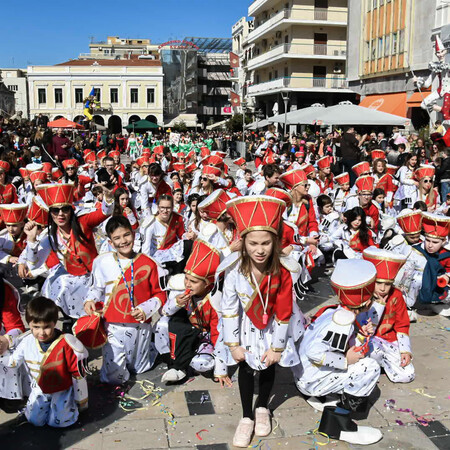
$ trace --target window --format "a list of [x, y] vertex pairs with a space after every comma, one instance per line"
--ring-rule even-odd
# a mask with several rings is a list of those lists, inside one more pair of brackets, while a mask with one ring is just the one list
[[83, 89], [81, 88], [75, 88], [75, 103], [83, 103]]
[[364, 52], [364, 60], [367, 61], [369, 60], [370, 50], [370, 43], [369, 41], [365, 41]]
[[396, 32], [392, 34], [392, 53], [395, 54], [397, 53], [397, 34]]
[[63, 103], [63, 95], [62, 88], [55, 88], [54, 92], [55, 96], [55, 103], [59, 104]]
[[18, 85], [11, 85], [7, 88], [9, 88], [9, 90], [17, 92], [18, 90]]
[[371, 44], [371, 59], [375, 59], [376, 57], [376, 43], [375, 39], [372, 39]]
[[131, 88], [130, 91], [130, 99], [131, 103], [138, 103], [138, 89], [136, 88]]
[[155, 89], [153, 88], [147, 88], [147, 103], [154, 103], [155, 101]]
[[272, 72], [269, 72], [268, 77], [269, 82], [271, 79], [272, 81]]
[[385, 56], [389, 55], [390, 53], [390, 35], [386, 35], [385, 38]]
[[113, 103], [118, 103], [118, 88], [111, 88], [110, 91], [110, 102]]
[[378, 50], [377, 54], [378, 58], [381, 58], [383, 55], [383, 39], [384, 38], [380, 37], [378, 39]]
[[46, 92], [45, 88], [39, 88], [38, 91], [38, 103], [41, 104], [45, 104], [46, 102]]
[[284, 77], [289, 77], [289, 69], [290, 68], [286, 67], [284, 69]]
[[278, 70], [275, 70], [274, 73], [274, 78], [277, 79], [278, 79]]
[[110, 54], [110, 50], [109, 49], [105, 49], [104, 52], [105, 56], [106, 55]]
[[94, 88], [94, 94], [96, 98], [96, 99], [99, 103], [101, 100], [101, 89], [99, 88]]

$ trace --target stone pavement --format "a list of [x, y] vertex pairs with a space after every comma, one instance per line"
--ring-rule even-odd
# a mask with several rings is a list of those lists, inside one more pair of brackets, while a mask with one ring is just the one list
[[[237, 382], [230, 388], [221, 388], [209, 378], [194, 375], [182, 383], [166, 387], [159, 382], [166, 365], [161, 363], [151, 371], [138, 377], [130, 383], [132, 387], [128, 395], [140, 398], [144, 394], [137, 381], [148, 380], [163, 389], [159, 403], [153, 406], [155, 395], [138, 402], [127, 402], [125, 412], [119, 405], [120, 392], [99, 384], [96, 370], [101, 363], [99, 352], [90, 364], [94, 373], [89, 377], [90, 409], [80, 416], [78, 423], [68, 429], [36, 428], [16, 418], [16, 414], [0, 413], [0, 448], [4, 450], [16, 448], [23, 449], [49, 449], [100, 450], [167, 449], [227, 450], [232, 448], [231, 441], [241, 412]], [[367, 418], [359, 422], [382, 428], [384, 439], [372, 447], [379, 449], [450, 449], [450, 387], [448, 383], [450, 364], [450, 320], [436, 316], [419, 315], [419, 321], [412, 325], [411, 331], [417, 380], [407, 385], [394, 385], [382, 374], [372, 400], [374, 404]], [[356, 447], [311, 434], [320, 419], [320, 414], [312, 409], [299, 394], [293, 383], [290, 369], [277, 368], [276, 383], [270, 404], [273, 415], [274, 432], [263, 440], [254, 439], [251, 445], [262, 450], [330, 448], [343, 449]], [[332, 292], [327, 281], [322, 278], [313, 285], [315, 291], [300, 305], [304, 312], [310, 314], [320, 306], [331, 302]], [[425, 422], [426, 426], [420, 426], [419, 421]], [[385, 407], [387, 400], [392, 407]]]

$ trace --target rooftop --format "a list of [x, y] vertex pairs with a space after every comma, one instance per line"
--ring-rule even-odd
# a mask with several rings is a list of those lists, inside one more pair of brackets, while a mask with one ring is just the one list
[[199, 49], [198, 50], [199, 52], [210, 53], [226, 53], [232, 51], [232, 38], [216, 38], [194, 37], [187, 37], [183, 40], [189, 41], [196, 45]]
[[105, 59], [101, 59], [93, 60], [95, 59], [85, 60], [87, 59], [79, 60], [70, 60], [56, 65], [59, 66], [121, 66], [137, 66], [135, 67], [144, 66], [161, 66], [161, 61], [159, 60], [131, 58], [132, 59], [121, 59], [115, 60]]

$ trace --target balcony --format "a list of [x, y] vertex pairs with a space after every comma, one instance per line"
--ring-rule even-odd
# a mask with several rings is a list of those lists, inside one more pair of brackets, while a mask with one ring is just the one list
[[248, 95], [255, 96], [276, 93], [283, 91], [315, 91], [322, 92], [326, 90], [335, 91], [348, 90], [348, 84], [345, 76], [339, 75], [329, 75], [325, 77], [303, 76], [305, 77], [284, 77], [269, 81], [249, 86], [248, 91]]
[[310, 8], [295, 8], [283, 9], [271, 17], [263, 21], [255, 21], [255, 29], [248, 34], [247, 41], [249, 44], [259, 39], [267, 33], [283, 28], [285, 26], [294, 24], [305, 25], [340, 26], [347, 27], [347, 9], [341, 9], [317, 8], [312, 7]]
[[104, 112], [104, 113], [113, 111], [113, 109], [112, 104], [105, 103], [101, 103], [94, 108], [94, 113], [97, 112]]
[[346, 60], [346, 45], [311, 44], [281, 44], [281, 45], [274, 47], [267, 52], [250, 59], [248, 65], [248, 70], [252, 70], [274, 63], [276, 60], [284, 58], [311, 59], [309, 58], [319, 59]]
[[268, 1], [269, 0], [254, 0], [252, 4], [249, 6], [248, 11], [248, 16], [253, 17], [254, 17]]

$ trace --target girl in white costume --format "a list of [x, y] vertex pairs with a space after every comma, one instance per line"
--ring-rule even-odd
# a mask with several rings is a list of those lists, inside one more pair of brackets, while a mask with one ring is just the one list
[[[233, 217], [243, 241], [242, 248], [237, 259], [233, 253], [234, 261], [225, 272], [223, 295], [221, 304], [223, 329], [222, 334], [223, 345], [216, 347], [216, 355], [228, 365], [239, 364], [239, 387], [244, 416], [240, 421], [233, 440], [233, 445], [240, 447], [248, 447], [254, 430], [256, 436], [266, 436], [271, 432], [270, 415], [267, 405], [274, 382], [276, 362], [285, 367], [299, 365], [296, 343], [304, 333], [305, 320], [294, 300], [292, 274], [280, 261], [280, 223], [285, 204], [282, 200], [266, 196], [253, 196], [230, 200], [227, 204], [227, 212]], [[259, 398], [253, 415], [254, 370], [259, 371]], [[294, 272], [295, 279], [299, 276], [300, 266], [295, 262], [291, 267]]]

